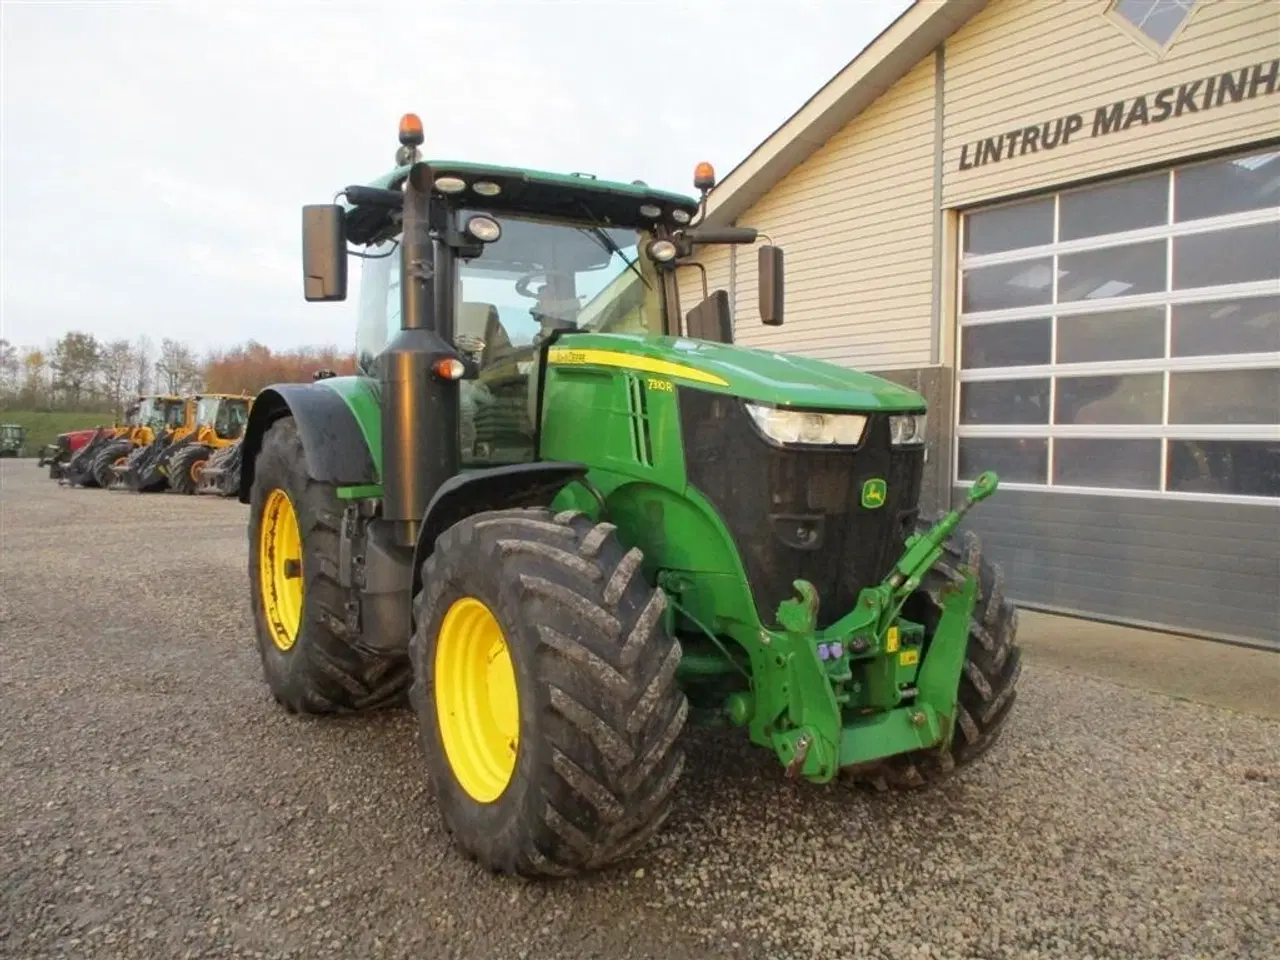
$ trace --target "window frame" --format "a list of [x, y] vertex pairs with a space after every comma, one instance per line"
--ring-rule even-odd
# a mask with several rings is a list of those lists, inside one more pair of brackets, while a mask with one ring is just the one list
[[1121, 13], [1118, 8], [1121, 0], [1105, 0], [1104, 15], [1115, 24], [1124, 34], [1144, 48], [1147, 52], [1155, 55], [1161, 61], [1178, 41], [1190, 22], [1204, 5], [1203, 0], [1184, 0], [1191, 3], [1187, 13], [1167, 41], [1162, 44]]
[[[1274, 144], [1260, 145], [1206, 160], [1188, 162], [960, 210], [955, 267], [955, 317], [951, 473], [952, 486], [967, 488], [974, 481], [960, 477], [960, 442], [966, 439], [1001, 438], [1047, 439], [1046, 483], [1002, 482], [1002, 487], [1037, 492], [1280, 506], [1280, 497], [1175, 491], [1168, 489], [1171, 440], [1247, 440], [1280, 442], [1280, 424], [1169, 424], [1170, 377], [1181, 372], [1280, 369], [1280, 351], [1187, 356], [1173, 356], [1173, 307], [1186, 304], [1280, 296], [1280, 279], [1177, 290], [1173, 273], [1175, 242], [1180, 237], [1240, 227], [1274, 224], [1280, 232], [1280, 206], [1180, 222], [1175, 221], [1178, 172], [1277, 150]], [[1163, 240], [1167, 259], [1166, 287], [1163, 292], [1058, 303], [1058, 258], [1069, 253], [1103, 250], [1150, 240]], [[1169, 190], [1165, 224], [1071, 241], [1059, 241], [1062, 198], [1076, 191], [1155, 176], [1164, 175]], [[1054, 424], [1059, 379], [1066, 377], [1131, 374], [1162, 373], [1162, 415], [1160, 424]], [[1158, 490], [1055, 484], [1055, 438], [1128, 439], [1157, 439], [1161, 442]], [[1111, 360], [1058, 364], [1058, 319], [1140, 309], [1161, 307], [1164, 319], [1164, 351], [1161, 357], [1131, 360]], [[1052, 291], [1049, 304], [964, 313], [966, 270], [1047, 258], [1053, 263]], [[1045, 424], [963, 424], [961, 399], [964, 383], [1022, 379], [1049, 379], [1049, 407]], [[994, 253], [964, 255], [965, 232], [971, 216], [1006, 207], [1042, 201], [1053, 198], [1053, 242]], [[1050, 321], [1050, 356], [1047, 364], [963, 368], [964, 330], [969, 328], [1046, 318]]]

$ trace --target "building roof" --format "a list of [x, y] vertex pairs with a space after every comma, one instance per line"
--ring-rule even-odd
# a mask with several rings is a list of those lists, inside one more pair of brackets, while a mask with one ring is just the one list
[[906, 10], [738, 165], [708, 195], [706, 223], [728, 225], [766, 194], [769, 190], [910, 71], [918, 63], [988, 4], [988, 0], [913, 0]]

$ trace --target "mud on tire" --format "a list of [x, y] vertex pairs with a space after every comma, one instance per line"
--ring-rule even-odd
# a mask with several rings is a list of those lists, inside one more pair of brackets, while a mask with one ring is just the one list
[[[481, 513], [456, 524], [440, 537], [422, 569], [423, 591], [415, 598], [416, 630], [410, 647], [416, 679], [411, 692], [430, 779], [445, 824], [462, 850], [492, 871], [523, 876], [565, 876], [623, 860], [644, 846], [665, 821], [685, 761], [678, 741], [689, 707], [674, 678], [682, 649], [663, 627], [664, 593], [648, 585], [640, 571], [642, 553], [621, 546], [610, 523], [594, 524], [581, 513], [528, 509]], [[449, 606], [466, 595], [481, 600], [497, 618], [513, 661], [519, 704], [519, 736], [514, 776], [492, 803], [479, 803], [463, 790], [451, 769], [440, 735], [433, 670], [438, 631]]]
[[[251, 492], [249, 535], [249, 567], [250, 593], [258, 644], [268, 685], [277, 701], [291, 712], [314, 714], [341, 713], [375, 709], [402, 702], [412, 677], [409, 662], [405, 656], [385, 656], [361, 650], [354, 645], [344, 622], [344, 594], [336, 579], [342, 506], [334, 487], [310, 477], [294, 418], [286, 417], [274, 422], [264, 435]], [[282, 650], [274, 643], [263, 602], [259, 550], [264, 505], [268, 494], [277, 487], [288, 494], [297, 517], [302, 544], [303, 609], [297, 638], [288, 650]]]
[[[962, 585], [961, 565], [979, 571], [979, 582], [959, 690], [957, 724], [950, 748], [945, 751], [920, 751], [888, 758], [878, 765], [854, 773], [852, 779], [878, 789], [909, 789], [929, 785], [978, 760], [999, 741], [1016, 700], [1016, 687], [1021, 669], [1021, 649], [1016, 642], [1018, 611], [1006, 598], [1003, 570], [983, 558], [980, 537], [970, 530], [961, 536], [948, 539], [941, 558], [903, 608], [905, 618], [925, 624], [927, 637], [932, 636], [942, 613], [941, 591], [948, 585]], [[930, 525], [921, 523], [919, 531]]]

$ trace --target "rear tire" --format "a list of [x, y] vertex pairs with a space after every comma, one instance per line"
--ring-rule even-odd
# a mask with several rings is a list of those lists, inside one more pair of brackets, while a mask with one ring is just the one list
[[887, 758], [877, 766], [853, 773], [853, 779], [878, 788], [914, 789], [940, 781], [982, 757], [999, 741], [1017, 698], [1016, 686], [1021, 672], [1021, 649], [1016, 642], [1018, 620], [1017, 609], [1005, 598], [1003, 569], [983, 558], [981, 542], [977, 534], [968, 530], [960, 537], [951, 537], [945, 545], [943, 557], [923, 579], [920, 589], [908, 599], [902, 614], [908, 619], [925, 624], [926, 638], [931, 637], [942, 614], [941, 590], [962, 585], [961, 564], [979, 572], [979, 582], [960, 686], [956, 729], [949, 750], [919, 751]]
[[194, 495], [199, 485], [199, 474], [214, 452], [211, 448], [202, 444], [194, 444], [181, 451], [173, 457], [168, 466], [169, 486], [174, 492], [185, 495]]
[[[461, 849], [491, 871], [528, 877], [565, 876], [619, 862], [642, 848], [665, 821], [685, 761], [678, 741], [689, 707], [674, 678], [682, 650], [663, 624], [665, 594], [644, 582], [639, 549], [624, 550], [609, 523], [595, 524], [575, 511], [556, 515], [543, 508], [479, 513], [453, 526], [440, 537], [422, 569], [423, 590], [415, 599], [416, 629], [410, 648], [416, 678], [411, 693], [430, 779], [445, 824]], [[467, 640], [442, 629], [451, 610], [476, 599], [494, 616], [511, 666], [516, 704], [496, 704], [493, 717], [504, 711], [517, 732], [491, 796], [478, 797], [465, 770], [485, 763], [461, 755], [467, 731], [488, 724], [488, 715], [462, 701], [447, 649]], [[480, 682], [481, 697], [496, 684]]]
[[[249, 578], [257, 641], [267, 683], [276, 700], [291, 712], [311, 714], [349, 713], [385, 707], [402, 701], [413, 675], [405, 655], [381, 655], [357, 649], [344, 621], [345, 595], [337, 580], [340, 525], [343, 507], [334, 487], [309, 475], [300, 436], [292, 416], [276, 420], [265, 433], [256, 463], [249, 528]], [[292, 608], [279, 594], [286, 581], [275, 575], [274, 526], [285, 522], [285, 503], [296, 525], [296, 556], [281, 559], [295, 561], [301, 592]], [[273, 492], [276, 513], [267, 515]]]

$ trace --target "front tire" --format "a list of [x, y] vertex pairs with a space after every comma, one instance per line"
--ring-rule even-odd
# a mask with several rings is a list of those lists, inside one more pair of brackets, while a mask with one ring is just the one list
[[337, 580], [340, 522], [343, 508], [333, 485], [322, 483], [309, 475], [301, 439], [292, 416], [276, 420], [264, 435], [252, 489], [249, 531], [249, 577], [257, 640], [267, 683], [275, 699], [291, 712], [314, 714], [343, 713], [376, 709], [401, 702], [412, 678], [408, 659], [402, 655], [380, 655], [358, 649], [345, 624], [345, 595]]
[[94, 458], [92, 472], [98, 486], [104, 489], [110, 488], [117, 480], [113, 467], [127, 462], [130, 453], [133, 448], [130, 439], [122, 438], [107, 444]]
[[192, 444], [174, 456], [168, 465], [169, 487], [176, 493], [186, 495], [194, 495], [199, 485], [201, 473], [213, 452], [211, 448], [202, 444]]
[[1016, 641], [1018, 613], [1005, 594], [1003, 569], [983, 558], [980, 537], [971, 530], [961, 536], [948, 539], [942, 557], [923, 579], [919, 590], [909, 598], [902, 612], [907, 619], [926, 625], [926, 638], [931, 637], [942, 615], [942, 591], [962, 585], [961, 564], [979, 572], [978, 588], [960, 683], [956, 728], [948, 750], [921, 751], [890, 757], [876, 766], [854, 774], [854, 779], [878, 788], [912, 789], [930, 785], [979, 760], [999, 741], [1015, 704], [1023, 654]]
[[555, 515], [545, 508], [483, 512], [451, 526], [437, 541], [422, 569], [423, 590], [415, 599], [416, 629], [410, 648], [416, 678], [411, 693], [429, 776], [446, 826], [463, 851], [494, 872], [530, 877], [570, 875], [625, 859], [645, 845], [664, 823], [685, 760], [677, 740], [687, 716], [688, 703], [674, 680], [682, 649], [663, 624], [666, 594], [644, 582], [639, 549], [624, 550], [609, 523], [596, 524], [574, 511]]

